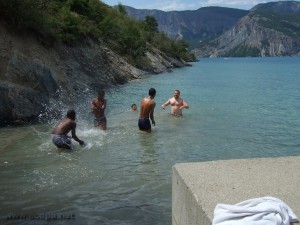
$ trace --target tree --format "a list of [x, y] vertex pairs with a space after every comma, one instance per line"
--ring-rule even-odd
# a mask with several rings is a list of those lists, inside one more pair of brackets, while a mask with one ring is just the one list
[[125, 7], [120, 3], [118, 5], [118, 10], [121, 14], [126, 15], [127, 15], [127, 12]]
[[155, 18], [156, 17], [150, 16], [146, 16], [144, 20], [145, 26], [146, 26], [146, 30], [150, 31], [151, 32], [158, 32], [158, 24]]

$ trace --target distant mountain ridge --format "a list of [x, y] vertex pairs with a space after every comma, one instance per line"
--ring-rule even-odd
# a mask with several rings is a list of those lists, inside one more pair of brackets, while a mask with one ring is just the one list
[[239, 20], [236, 25], [217, 38], [211, 41], [201, 48], [193, 50], [196, 55], [204, 57], [241, 57], [250, 56], [254, 57], [279, 56], [300, 56], [300, 2], [284, 1], [286, 2], [279, 2], [260, 4], [254, 7], [248, 15]]
[[250, 10], [242, 10], [220, 7], [205, 7], [197, 10], [165, 12], [158, 10], [140, 10], [126, 7], [129, 16], [140, 20], [147, 16], [154, 16], [159, 24], [159, 30], [165, 33], [172, 38], [182, 38], [190, 44], [191, 48], [196, 55], [202, 57], [207, 57], [256, 56], [260, 57], [271, 56], [300, 56], [300, 2], [294, 1], [281, 1], [277, 2], [262, 3], [255, 6]]
[[129, 16], [138, 20], [143, 20], [147, 16], [151, 16], [155, 17], [159, 25], [159, 31], [163, 32], [170, 37], [174, 39], [182, 38], [187, 41], [192, 41], [196, 40], [198, 41], [216, 37], [223, 33], [233, 26], [238, 20], [249, 13], [249, 10], [244, 10], [220, 7], [204, 7], [197, 10], [179, 11], [172, 11], [168, 12], [157, 10], [135, 9], [131, 7], [125, 6], [128, 16]]
[[300, 11], [300, 6], [299, 2], [295, 1], [279, 1], [279, 2], [261, 3], [253, 7], [251, 10], [252, 11], [259, 10], [257, 9], [264, 10], [269, 10], [274, 12], [283, 13], [299, 13]]

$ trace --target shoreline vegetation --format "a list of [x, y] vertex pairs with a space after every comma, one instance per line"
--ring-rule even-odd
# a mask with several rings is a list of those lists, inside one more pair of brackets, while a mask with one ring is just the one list
[[79, 42], [85, 42], [87, 38], [104, 43], [117, 54], [123, 57], [132, 65], [140, 69], [147, 70], [147, 61], [145, 53], [150, 52], [155, 48], [169, 56], [187, 61], [195, 60], [195, 56], [187, 51], [187, 43], [181, 39], [177, 41], [169, 38], [163, 33], [158, 32], [158, 24], [155, 18], [151, 16], [147, 16], [143, 21], [138, 21], [131, 18], [127, 15], [125, 7], [121, 4], [115, 9], [97, 0], [69, 0], [61, 1], [57, 0], [51, 1], [41, 0], [31, 1], [33, 0], [15, 1], [3, 0], [0, 4], [1, 18], [6, 21], [9, 26], [20, 31], [30, 31], [34, 32], [50, 45], [54, 42], [58, 41], [71, 46]]
[[0, 101], [0, 126], [18, 124], [40, 122], [40, 117], [46, 110], [51, 110], [51, 114], [61, 117], [60, 108], [53, 108], [55, 101], [62, 100], [64, 104], [73, 107], [76, 99], [88, 89], [94, 92], [101, 88], [105, 88], [125, 83], [134, 79], [139, 79], [142, 74], [157, 74], [168, 71], [178, 67], [190, 66], [189, 61], [196, 61], [196, 57], [188, 51], [188, 46], [184, 40], [172, 40], [162, 33], [158, 32], [158, 24], [154, 17], [148, 16], [141, 22], [128, 17], [125, 8], [120, 4], [115, 9], [97, 0], [71, 0], [59, 1], [33, 0], [15, 1], [5, 0], [0, 2], [0, 36], [1, 50], [0, 55], [3, 59], [0, 65], [0, 90], [1, 94]]

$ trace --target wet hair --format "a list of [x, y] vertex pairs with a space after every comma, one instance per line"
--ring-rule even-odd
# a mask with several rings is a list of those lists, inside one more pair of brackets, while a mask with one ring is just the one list
[[133, 106], [137, 106], [136, 105], [134, 102], [131, 106], [132, 109]]
[[74, 120], [75, 120], [76, 116], [75, 110], [73, 109], [71, 109], [67, 111], [67, 118]]
[[150, 88], [149, 91], [149, 96], [154, 97], [156, 94], [156, 90], [154, 88]]
[[98, 91], [98, 96], [101, 95], [105, 95], [105, 91], [101, 89]]
[[177, 88], [174, 92], [178, 92], [180, 95], [180, 92]]

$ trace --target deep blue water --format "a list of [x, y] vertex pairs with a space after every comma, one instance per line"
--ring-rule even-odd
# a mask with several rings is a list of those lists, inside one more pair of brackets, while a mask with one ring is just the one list
[[[84, 149], [75, 144], [75, 150], [71, 152], [60, 152], [52, 145], [49, 134], [54, 123], [15, 128], [11, 127], [0, 129], [0, 138], [2, 145], [0, 149], [0, 208], [1, 224], [16, 224], [16, 221], [5, 220], [8, 215], [37, 215], [41, 214], [60, 215], [76, 215], [74, 220], [58, 220], [56, 224], [165, 225], [171, 224], [171, 168], [175, 163], [244, 158], [290, 156], [300, 155], [300, 58], [236, 58], [202, 59], [191, 67], [177, 69], [171, 73], [147, 76], [122, 86], [106, 90], [108, 130], [104, 132], [93, 129], [93, 119], [89, 109], [89, 101], [96, 93], [85, 92], [76, 103], [78, 136], [88, 143]], [[139, 131], [137, 127], [138, 112], [129, 111], [131, 103], [136, 103], [139, 110], [140, 100], [147, 95], [150, 87], [157, 89], [155, 115], [156, 125], [150, 135]], [[168, 107], [165, 111], [159, 106], [173, 95], [174, 89], [180, 89], [182, 98], [189, 103], [190, 109], [184, 110], [182, 118], [170, 116]], [[41, 219], [16, 220], [18, 224], [49, 224]], [[63, 111], [68, 110], [62, 106]]]

